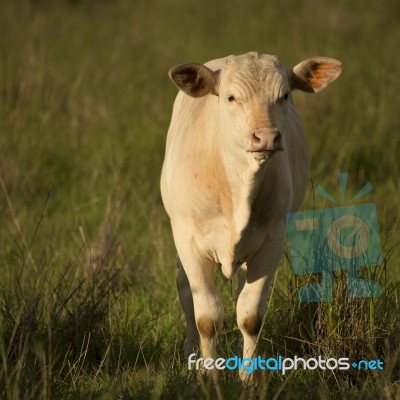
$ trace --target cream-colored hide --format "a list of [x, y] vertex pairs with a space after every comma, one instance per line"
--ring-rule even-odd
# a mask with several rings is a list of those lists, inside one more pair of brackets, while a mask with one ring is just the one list
[[252, 52], [239, 56], [231, 56], [202, 64], [183, 64], [172, 68], [168, 75], [180, 90], [175, 102], [167, 140], [161, 183], [161, 192], [165, 208], [170, 218], [178, 256], [177, 288], [187, 323], [186, 355], [193, 352], [200, 337], [202, 356], [216, 358], [216, 340], [223, 323], [223, 305], [215, 287], [213, 270], [218, 266], [229, 280], [237, 272], [239, 283], [237, 307], [237, 321], [244, 338], [243, 357], [254, 357], [256, 349], [256, 342], [265, 313], [267, 290], [283, 251], [286, 230], [285, 219], [287, 213], [298, 209], [305, 193], [309, 174], [309, 160], [306, 140], [301, 121], [292, 102], [291, 91], [297, 89], [308, 92], [319, 92], [341, 74], [341, 62], [330, 58], [320, 57], [308, 59], [292, 68], [286, 68], [276, 56]]

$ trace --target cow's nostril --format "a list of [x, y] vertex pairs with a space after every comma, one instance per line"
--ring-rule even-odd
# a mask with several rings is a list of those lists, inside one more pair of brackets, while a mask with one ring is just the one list
[[261, 142], [261, 138], [256, 135], [256, 133], [253, 133], [252, 136], [252, 138], [255, 143], [259, 143]]
[[282, 135], [280, 135], [282, 134], [278, 131], [275, 136], [273, 142], [274, 144], [278, 144], [281, 140]]

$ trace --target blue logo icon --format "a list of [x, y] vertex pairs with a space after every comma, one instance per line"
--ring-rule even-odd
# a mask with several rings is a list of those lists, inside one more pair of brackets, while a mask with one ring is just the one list
[[[297, 275], [321, 273], [321, 283], [315, 284], [307, 284], [300, 288], [299, 293], [300, 302], [332, 302], [332, 285], [333, 271], [340, 270], [347, 270], [347, 296], [352, 297], [379, 297], [381, 293], [381, 288], [378, 282], [368, 279], [359, 279], [358, 274], [359, 267], [369, 267], [378, 265], [382, 263], [382, 253], [375, 205], [371, 203], [361, 204], [291, 213], [287, 214], [287, 220], [290, 254], [293, 273]], [[345, 201], [348, 173], [340, 173], [339, 177], [342, 205]], [[350, 203], [360, 198], [372, 190], [372, 186], [369, 182], [351, 199]], [[319, 185], [316, 192], [331, 201], [337, 204], [336, 200]]]

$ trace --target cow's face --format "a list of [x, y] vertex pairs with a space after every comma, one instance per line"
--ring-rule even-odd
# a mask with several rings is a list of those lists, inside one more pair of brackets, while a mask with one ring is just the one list
[[338, 77], [341, 71], [341, 63], [334, 59], [319, 57], [306, 60], [290, 69], [283, 66], [278, 57], [251, 52], [240, 56], [234, 56], [227, 58], [226, 65], [221, 70], [213, 71], [201, 64], [185, 64], [177, 66], [171, 69], [169, 75], [178, 88], [193, 97], [200, 97], [208, 95], [218, 95], [218, 114], [220, 131], [226, 145], [232, 144], [248, 155], [261, 161], [269, 158], [278, 151], [283, 151], [287, 110], [292, 104], [290, 92], [296, 88], [308, 92], [317, 92], [321, 90]]
[[219, 112], [222, 130], [245, 151], [260, 160], [269, 159], [275, 152], [284, 150], [283, 141], [288, 103], [290, 95], [290, 88], [287, 71], [282, 65], [277, 57], [257, 54], [258, 53], [250, 53], [245, 55], [228, 59], [225, 67], [220, 71], [218, 92], [219, 96]]

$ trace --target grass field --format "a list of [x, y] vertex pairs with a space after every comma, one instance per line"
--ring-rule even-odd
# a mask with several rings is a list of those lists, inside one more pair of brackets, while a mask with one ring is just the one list
[[[394, 0], [315, 1], [231, 1], [57, 0], [0, 0], [0, 397], [6, 399], [162, 399], [176, 398], [359, 399], [400, 398], [400, 333], [399, 242], [400, 139], [398, 75], [400, 32], [400, 3]], [[342, 60], [345, 69], [339, 80], [319, 95], [296, 93], [294, 98], [308, 135], [311, 158], [311, 182], [302, 209], [328, 207], [330, 203], [314, 194], [313, 188], [320, 184], [338, 199], [337, 173], [349, 172], [348, 194], [353, 195], [369, 181], [375, 189], [358, 203], [373, 202], [377, 208], [384, 259], [384, 265], [361, 272], [379, 280], [385, 289], [380, 299], [348, 299], [342, 293], [345, 274], [338, 273], [335, 280], [335, 300], [329, 304], [304, 304], [297, 301], [297, 289], [307, 278], [292, 275], [287, 257], [282, 257], [259, 345], [263, 355], [355, 357], [380, 358], [386, 363], [383, 371], [338, 372], [298, 371], [283, 378], [279, 372], [265, 374], [257, 387], [243, 387], [234, 372], [222, 372], [218, 386], [187, 370], [187, 360], [183, 359], [184, 325], [175, 288], [175, 252], [170, 229], [159, 195], [159, 179], [167, 130], [176, 91], [166, 75], [170, 66], [191, 61], [202, 62], [230, 54], [239, 54], [252, 50], [279, 55], [286, 65], [293, 65], [308, 57], [321, 54]], [[216, 274], [227, 311], [218, 351], [224, 358], [237, 354], [237, 328], [235, 322], [235, 284], [227, 284]]]

